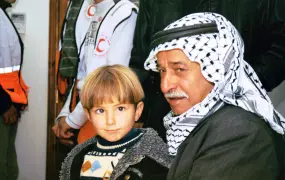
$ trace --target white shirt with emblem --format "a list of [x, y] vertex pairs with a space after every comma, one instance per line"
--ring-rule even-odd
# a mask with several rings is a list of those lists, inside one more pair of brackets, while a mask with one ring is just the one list
[[[132, 11], [129, 17], [118, 24], [111, 37], [109, 37], [103, 32], [97, 35], [97, 40], [96, 36], [99, 26], [105, 15], [114, 4], [114, 0], [105, 0], [95, 5], [95, 12], [93, 17], [88, 17], [87, 15], [90, 5], [88, 0], [85, 0], [82, 6], [76, 25], [76, 41], [80, 56], [80, 62], [78, 66], [77, 89], [80, 91], [83, 85], [84, 79], [88, 74], [97, 68], [105, 65], [120, 64], [128, 66], [133, 45], [133, 39], [136, 22], [137, 14], [136, 12]], [[67, 116], [66, 121], [68, 125], [75, 129], [80, 129], [84, 125], [87, 120], [81, 103], [79, 102], [72, 113], [69, 110], [71, 95], [70, 93], [65, 104], [57, 118], [58, 119], [63, 116]], [[121, 0], [121, 3], [132, 3], [127, 0]], [[108, 22], [103, 22], [107, 27]], [[118, 12], [116, 16], [120, 15]], [[122, 7], [119, 6], [118, 9]]]

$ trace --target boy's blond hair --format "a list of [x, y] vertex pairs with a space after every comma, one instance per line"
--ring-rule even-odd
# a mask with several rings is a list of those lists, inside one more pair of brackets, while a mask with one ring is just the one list
[[99, 106], [104, 103], [111, 103], [117, 101], [121, 103], [130, 103], [135, 105], [141, 101], [144, 97], [144, 93], [141, 85], [138, 78], [134, 72], [130, 68], [120, 65], [107, 65], [99, 68], [89, 74], [84, 82], [83, 87], [81, 91], [81, 102], [84, 108], [88, 110], [92, 109], [95, 106]]

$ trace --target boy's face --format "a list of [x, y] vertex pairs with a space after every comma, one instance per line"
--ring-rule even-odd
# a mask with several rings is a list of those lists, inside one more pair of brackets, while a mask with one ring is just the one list
[[85, 112], [88, 117], [88, 118], [92, 123], [96, 133], [106, 140], [110, 142], [114, 142], [119, 140], [123, 138], [132, 128], [134, 124], [139, 118], [142, 112], [143, 108], [143, 102], [138, 103], [137, 107], [136, 109], [134, 104], [124, 104], [117, 102], [113, 103], [109, 103], [103, 104], [101, 106], [90, 109], [89, 114], [86, 110]]

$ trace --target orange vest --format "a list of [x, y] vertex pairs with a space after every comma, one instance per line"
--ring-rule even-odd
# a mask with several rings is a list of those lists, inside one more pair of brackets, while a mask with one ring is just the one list
[[[90, 120], [88, 120], [80, 129], [78, 135], [78, 139], [77, 137], [78, 144], [80, 144], [84, 142], [90, 138], [94, 137], [96, 134], [96, 133]], [[76, 98], [77, 100], [78, 92], [76, 87], [76, 83], [74, 86], [74, 91], [72, 95], [71, 104], [71, 110], [73, 111], [77, 104]]]
[[[94, 137], [96, 134], [96, 133], [91, 122], [88, 120], [81, 128], [79, 132], [77, 140], [78, 142], [78, 144], [80, 144], [84, 142], [90, 138]], [[57, 80], [58, 90], [60, 94], [64, 94], [66, 91], [68, 86], [67, 83], [66, 79], [64, 79], [60, 76], [59, 72], [57, 75]], [[71, 101], [71, 110], [73, 111], [77, 103], [76, 100], [77, 95], [78, 97], [78, 93], [76, 87], [76, 83], [74, 86], [74, 90]], [[60, 51], [59, 50], [56, 54], [56, 72], [58, 72], [58, 69], [60, 55]]]
[[22, 78], [21, 73], [19, 76], [19, 71], [14, 71], [12, 72], [0, 74], [0, 83], [4, 90], [10, 95], [12, 102], [21, 104], [26, 105], [28, 102], [27, 95], [28, 87], [24, 82]]
[[0, 84], [5, 91], [9, 94], [11, 99], [13, 103], [17, 103], [23, 105], [22, 110], [28, 103], [27, 94], [28, 88], [24, 82], [22, 78], [20, 70], [23, 58], [23, 44], [19, 35], [16, 29], [5, 10], [0, 8], [1, 30], [0, 32], [4, 39], [0, 41], [1, 62], [0, 63]]

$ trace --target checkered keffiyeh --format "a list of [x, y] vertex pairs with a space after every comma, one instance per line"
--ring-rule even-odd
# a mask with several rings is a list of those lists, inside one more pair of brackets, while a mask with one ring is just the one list
[[164, 124], [167, 130], [167, 140], [169, 147], [169, 151], [171, 155], [176, 155], [178, 147], [186, 138], [199, 122], [207, 117], [219, 109], [225, 104], [229, 104], [243, 108], [245, 110], [256, 114], [266, 121], [271, 127], [276, 132], [284, 135], [285, 120], [280, 113], [275, 110], [267, 94], [252, 67], [243, 59], [244, 51], [244, 45], [243, 41], [235, 27], [225, 18], [219, 14], [211, 13], [194, 13], [186, 16], [167, 26], [165, 30], [200, 24], [212, 23], [216, 23], [218, 28], [218, 33], [201, 34], [192, 36], [178, 38], [158, 45], [151, 51], [149, 56], [145, 63], [145, 69], [150, 70], [157, 71], [157, 60], [156, 56], [158, 52], [175, 49], [181, 49], [191, 61], [196, 62], [200, 64], [202, 75], [209, 81], [215, 84], [213, 89], [203, 101], [197, 104], [181, 115], [173, 117], [171, 112], [164, 117]]

